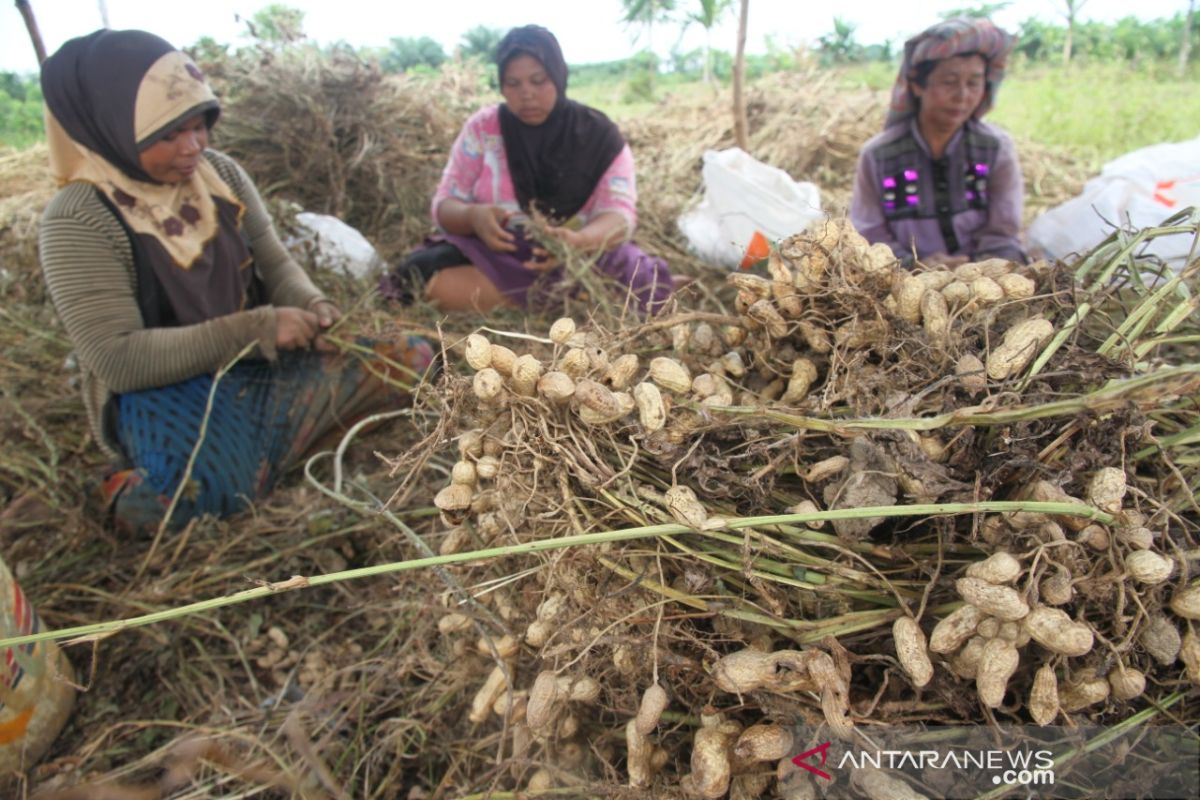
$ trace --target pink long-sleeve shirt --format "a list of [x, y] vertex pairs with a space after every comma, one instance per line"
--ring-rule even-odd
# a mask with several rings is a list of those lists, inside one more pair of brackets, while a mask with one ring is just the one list
[[[492, 204], [513, 212], [521, 212], [509, 169], [500, 126], [499, 104], [482, 109], [471, 116], [458, 135], [431, 205], [431, 214], [439, 229], [438, 209], [442, 201], [452, 197], [467, 203]], [[623, 216], [627, 223], [627, 236], [632, 234], [637, 223], [635, 166], [631, 148], [626, 144], [600, 179], [591, 196], [576, 216], [579, 226], [585, 225], [600, 214], [614, 212]]]

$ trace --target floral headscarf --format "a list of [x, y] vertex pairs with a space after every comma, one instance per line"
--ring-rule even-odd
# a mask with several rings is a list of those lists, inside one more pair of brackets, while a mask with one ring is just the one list
[[973, 117], [979, 119], [993, 107], [998, 88], [1003, 79], [1008, 58], [1018, 38], [1002, 30], [986, 19], [970, 18], [954, 18], [936, 24], [906, 42], [901, 66], [892, 91], [890, 108], [885, 124], [885, 129], [908, 120], [917, 113], [917, 105], [910, 89], [910, 82], [914, 77], [917, 66], [923, 62], [939, 60], [978, 52], [988, 63], [985, 94]]

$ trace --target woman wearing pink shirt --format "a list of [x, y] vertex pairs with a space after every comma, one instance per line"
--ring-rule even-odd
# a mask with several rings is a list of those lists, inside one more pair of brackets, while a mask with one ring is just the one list
[[552, 222], [545, 234], [580, 252], [598, 255], [593, 268], [634, 299], [641, 311], [653, 313], [670, 295], [672, 283], [665, 261], [648, 255], [630, 241], [637, 222], [634, 159], [619, 130], [603, 113], [566, 98], [567, 68], [557, 40], [546, 28], [530, 25], [511, 30], [498, 45], [497, 58], [503, 104], [483, 108], [469, 119], [456, 140], [430, 210], [440, 232], [383, 279], [380, 289], [386, 298], [408, 300], [413, 286], [423, 282], [425, 297], [439, 309], [487, 311], [502, 306], [527, 306], [539, 290], [563, 280], [563, 269], [545, 250], [525, 235], [523, 224], [535, 210]]

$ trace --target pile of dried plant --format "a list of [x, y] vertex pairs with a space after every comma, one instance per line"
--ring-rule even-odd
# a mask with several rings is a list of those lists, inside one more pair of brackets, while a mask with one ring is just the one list
[[45, 297], [43, 285], [37, 273], [37, 232], [42, 212], [54, 192], [54, 184], [50, 176], [47, 147], [43, 144], [23, 150], [0, 153], [0, 285], [10, 301], [41, 303]]
[[245, 52], [205, 69], [217, 76], [213, 82], [224, 104], [222, 123], [216, 128], [215, 144], [248, 165], [262, 193], [283, 198], [311, 211], [332, 214], [368, 234], [386, 259], [397, 257], [421, 240], [429, 227], [429, 203], [459, 126], [479, 104], [484, 85], [483, 73], [471, 63], [447, 67], [434, 76], [388, 76], [350, 51], [323, 52], [313, 47], [294, 47], [279, 51], [268, 50]]

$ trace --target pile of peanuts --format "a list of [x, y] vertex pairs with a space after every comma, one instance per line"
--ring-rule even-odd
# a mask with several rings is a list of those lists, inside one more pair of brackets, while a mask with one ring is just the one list
[[[1040, 662], [1025, 704], [1031, 717], [1038, 725], [1050, 725], [1061, 712], [1073, 713], [1108, 700], [1120, 702], [1134, 700], [1146, 690], [1146, 674], [1134, 666], [1130, 648], [1098, 658], [1087, 658], [1096, 647], [1096, 632], [1086, 620], [1072, 617], [1063, 607], [1073, 604], [1082, 612], [1074, 586], [1094, 571], [1096, 559], [1114, 558], [1123, 566], [1120, 574], [1111, 577], [1151, 604], [1150, 588], [1164, 586], [1178, 570], [1177, 558], [1157, 551], [1160, 536], [1147, 529], [1139, 512], [1122, 508], [1127, 488], [1124, 471], [1109, 466], [1095, 471], [1088, 485], [1087, 500], [1076, 499], [1048, 481], [1034, 481], [1023, 493], [1028, 500], [1086, 505], [1113, 515], [1120, 523], [1109, 527], [1080, 516], [1019, 512], [985, 518], [982, 536], [996, 548], [988, 558], [970, 565], [954, 585], [965, 604], [935, 624], [928, 641], [916, 621], [905, 615], [894, 622], [893, 637], [899, 662], [915, 688], [925, 687], [935, 674], [931, 656], [941, 656], [949, 672], [961, 679], [974, 681], [981, 704], [995, 709], [1003, 704], [1009, 683], [1021, 663], [1021, 653], [1032, 641], [1041, 649], [1032, 656]], [[1141, 629], [1139, 641], [1145, 651], [1165, 667], [1182, 659], [1189, 679], [1200, 685], [1200, 644], [1191, 623], [1200, 618], [1200, 582], [1174, 588], [1167, 606], [1187, 626], [1184, 637], [1162, 610], [1155, 611]], [[1069, 567], [1058, 564], [1033, 577], [1027, 564], [1003, 547], [1039, 543], [1044, 547], [1074, 554]], [[1070, 677], [1060, 685], [1058, 666]]]

